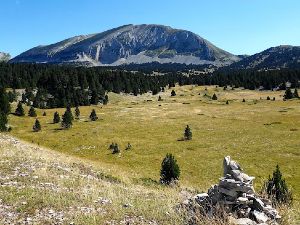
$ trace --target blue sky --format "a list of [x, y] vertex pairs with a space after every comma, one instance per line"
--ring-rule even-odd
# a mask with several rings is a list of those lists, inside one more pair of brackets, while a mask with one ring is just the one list
[[10, 0], [0, 0], [0, 51], [8, 52], [13, 56], [38, 45], [50, 44], [77, 35], [95, 33], [126, 24], [160, 24], [167, 25], [177, 28], [186, 29], [198, 34], [219, 47], [235, 54], [253, 54], [270, 47], [283, 44], [300, 45], [300, 0], [294, 0], [183, 0], [153, 0], [147, 1], [135, 0]]

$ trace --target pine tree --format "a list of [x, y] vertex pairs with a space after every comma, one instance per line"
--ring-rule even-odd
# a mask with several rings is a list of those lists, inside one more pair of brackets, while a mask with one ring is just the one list
[[75, 111], [75, 115], [76, 119], [79, 119], [80, 115], [80, 111], [78, 106], [76, 106]]
[[21, 102], [19, 102], [15, 111], [15, 115], [20, 116], [24, 116], [25, 114], [23, 107]]
[[43, 112], [43, 116], [47, 116], [47, 113], [45, 112]]
[[5, 89], [0, 87], [0, 111], [2, 111], [5, 115], [6, 113], [6, 115], [10, 113], [11, 110], [7, 94], [6, 95]]
[[109, 100], [108, 95], [105, 95], [104, 97], [103, 104], [106, 105], [108, 104]]
[[229, 103], [228, 99], [226, 102], [227, 106]]
[[267, 95], [267, 100], [271, 100], [272, 99], [268, 96]]
[[190, 128], [188, 124], [185, 129], [184, 136], [185, 140], [192, 140], [192, 133]]
[[35, 110], [33, 106], [31, 106], [28, 113], [28, 116], [32, 117], [36, 117], [37, 115]]
[[173, 90], [172, 89], [171, 94], [172, 97], [176, 96], [176, 94], [175, 90]]
[[286, 89], [284, 96], [284, 99], [292, 99], [293, 98], [293, 94], [290, 88]]
[[244, 103], [247, 101], [244, 99], [241, 101]]
[[74, 119], [71, 109], [71, 108], [72, 107], [68, 106], [66, 108], [66, 112], [67, 110], [70, 114], [72, 122]]
[[212, 97], [212, 100], [218, 100], [217, 95], [214, 93]]
[[109, 148], [112, 152], [112, 154], [116, 154], [120, 153], [120, 151], [119, 147], [117, 143], [112, 143], [109, 147]]
[[53, 121], [54, 125], [55, 124], [60, 122], [60, 116], [58, 112], [55, 112], [54, 114]]
[[68, 129], [72, 127], [73, 116], [72, 115], [71, 111], [67, 109], [62, 117], [62, 122], [61, 124], [63, 128]]
[[277, 100], [275, 99], [277, 98], [273, 97], [273, 101]]
[[163, 184], [169, 184], [173, 181], [177, 181], [179, 179], [180, 175], [180, 169], [175, 158], [172, 154], [167, 154], [165, 158], [163, 159], [161, 167], [160, 176], [160, 182]]
[[293, 95], [294, 98], [299, 98], [299, 95], [297, 89], [295, 88]]
[[37, 118], [33, 127], [33, 131], [35, 132], [39, 132], [41, 129], [41, 125], [38, 119]]
[[95, 110], [93, 109], [90, 115], [90, 117], [91, 121], [95, 121], [99, 119], [98, 118]]
[[7, 131], [7, 122], [8, 124], [7, 114], [1, 111], [0, 112], [0, 132], [4, 132]]
[[158, 101], [162, 101], [162, 99], [160, 95], [158, 98]]
[[274, 204], [291, 204], [293, 199], [292, 193], [289, 189], [284, 179], [283, 178], [282, 174], [278, 165], [277, 165], [275, 170], [273, 173], [273, 177], [268, 177], [270, 178], [266, 181], [264, 186], [267, 193], [270, 199], [271, 198], [272, 199]]

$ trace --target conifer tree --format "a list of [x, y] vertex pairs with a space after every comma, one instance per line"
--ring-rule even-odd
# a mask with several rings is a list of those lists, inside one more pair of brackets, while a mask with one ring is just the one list
[[160, 95], [158, 98], [158, 101], [162, 101], [162, 99]]
[[109, 100], [108, 95], [105, 95], [104, 97], [103, 104], [106, 105], [108, 104]]
[[60, 116], [58, 112], [56, 112], [54, 113], [53, 122], [54, 124], [57, 123], [61, 122], [60, 121]]
[[45, 112], [43, 112], [43, 116], [47, 116], [47, 113]]
[[75, 111], [75, 115], [76, 119], [79, 119], [80, 115], [80, 111], [78, 106], [76, 106]]
[[175, 90], [173, 90], [172, 89], [171, 94], [172, 97], [176, 96], [176, 94]]
[[35, 132], [39, 132], [41, 129], [41, 125], [38, 119], [36, 119], [35, 124], [33, 126], [33, 131]]
[[8, 124], [7, 114], [1, 111], [0, 112], [0, 132], [4, 132], [7, 131], [7, 122]]
[[290, 88], [286, 89], [284, 96], [284, 99], [292, 99], [293, 98], [293, 94]]
[[36, 117], [37, 115], [35, 110], [33, 106], [31, 106], [28, 113], [28, 116], [32, 117]]
[[244, 99], [241, 101], [244, 103], [247, 101]]
[[217, 95], [214, 93], [212, 97], [212, 100], [218, 100]]
[[23, 107], [21, 102], [19, 102], [15, 111], [15, 114], [18, 116], [24, 116], [25, 114]]
[[0, 112], [1, 110], [4, 114], [8, 115], [9, 114], [11, 109], [10, 106], [7, 94], [6, 95], [5, 89], [0, 87]]
[[267, 100], [271, 100], [269, 96], [267, 96]]
[[63, 128], [68, 129], [72, 127], [73, 116], [72, 115], [71, 111], [67, 109], [62, 117], [62, 122], [61, 124]]
[[295, 88], [293, 95], [294, 98], [299, 98], [299, 95], [297, 89]]
[[289, 189], [282, 174], [278, 165], [277, 164], [275, 171], [274, 170], [272, 179], [270, 176], [269, 178], [265, 183], [265, 185], [264, 185], [269, 198], [271, 198], [275, 204], [291, 204], [293, 199], [292, 193]]
[[192, 133], [190, 128], [188, 124], [185, 129], [184, 136], [185, 140], [192, 140]]
[[228, 99], [226, 102], [227, 106], [229, 103]]
[[90, 117], [91, 121], [95, 121], [99, 119], [98, 118], [95, 110], [93, 109], [90, 115]]
[[172, 154], [167, 154], [165, 158], [163, 159], [161, 167], [160, 176], [160, 182], [163, 184], [169, 184], [173, 181], [177, 181], [179, 179], [180, 175], [180, 169], [175, 158]]

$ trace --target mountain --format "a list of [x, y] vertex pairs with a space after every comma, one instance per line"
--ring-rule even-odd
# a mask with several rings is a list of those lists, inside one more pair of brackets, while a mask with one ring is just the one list
[[91, 66], [106, 66], [104, 65], [116, 66], [124, 64], [140, 64], [153, 62], [166, 63], [197, 64], [197, 65], [208, 64], [219, 66], [227, 65], [240, 60], [240, 58], [215, 46], [208, 41], [197, 35], [189, 31], [171, 28], [171, 27], [159, 25], [147, 25], [126, 25], [100, 33], [73, 37], [57, 43], [45, 46], [38, 46], [23, 53], [11, 60], [11, 62], [57, 63], [59, 64], [64, 63]]
[[2, 52], [0, 52], [0, 62], [5, 62], [9, 61], [11, 57], [10, 54]]
[[300, 46], [293, 46], [283, 45], [281, 46], [273, 47], [266, 50], [257, 54], [247, 57], [239, 61], [234, 63], [229, 66], [230, 69], [245, 69], [266, 70], [270, 69], [291, 68], [300, 68]]

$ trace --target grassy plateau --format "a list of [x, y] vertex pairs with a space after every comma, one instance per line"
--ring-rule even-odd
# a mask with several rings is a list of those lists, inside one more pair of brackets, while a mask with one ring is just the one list
[[[150, 219], [152, 214], [161, 224], [172, 224], [181, 223], [175, 214], [168, 217], [173, 218], [173, 222], [164, 223], [164, 215], [155, 216], [151, 211], [151, 204], [159, 207], [165, 203], [167, 208], [172, 204], [180, 199], [180, 194], [184, 188], [195, 192], [206, 191], [211, 185], [215, 184], [222, 175], [222, 161], [225, 156], [229, 155], [240, 164], [246, 173], [255, 177], [255, 187], [258, 192], [264, 180], [271, 174], [278, 163], [287, 183], [293, 190], [295, 201], [295, 209], [299, 209], [300, 195], [300, 100], [283, 101], [283, 91], [254, 91], [239, 89], [231, 90], [224, 90], [220, 87], [183, 86], [174, 88], [176, 96], [170, 97], [171, 89], [159, 94], [164, 101], [158, 101], [158, 95], [153, 96], [149, 93], [139, 96], [109, 93], [109, 104], [105, 106], [100, 105], [96, 106], [80, 107], [81, 115], [79, 120], [74, 120], [72, 129], [66, 130], [60, 129], [60, 124], [52, 124], [54, 111], [58, 111], [61, 116], [66, 109], [57, 109], [37, 110], [38, 116], [42, 126], [42, 132], [33, 132], [32, 127], [36, 118], [25, 117], [9, 116], [9, 123], [12, 127], [11, 135], [32, 144], [39, 145], [56, 154], [66, 155], [76, 163], [77, 160], [93, 165], [127, 185], [139, 187], [153, 193], [155, 203], [150, 203], [150, 213], [145, 209], [139, 211]], [[161, 162], [166, 153], [171, 153], [176, 157], [181, 169], [180, 190], [163, 188], [158, 185]], [[183, 136], [184, 129], [188, 125], [192, 128], [193, 137], [192, 141], [179, 141]], [[113, 155], [108, 148], [112, 142], [117, 142], [121, 149], [121, 154]], [[94, 122], [89, 121], [89, 116], [92, 109], [96, 110], [99, 120]], [[160, 201], [158, 196], [163, 193], [168, 196], [164, 202], [164, 198]], [[210, 98], [215, 92], [219, 99], [214, 101]], [[296, 211], [294, 221], [299, 220], [299, 211]], [[266, 100], [267, 96], [275, 97], [276, 101]], [[125, 150], [127, 143], [132, 144], [132, 149]], [[45, 111], [47, 116], [41, 116]], [[29, 108], [25, 108], [26, 114]]]

